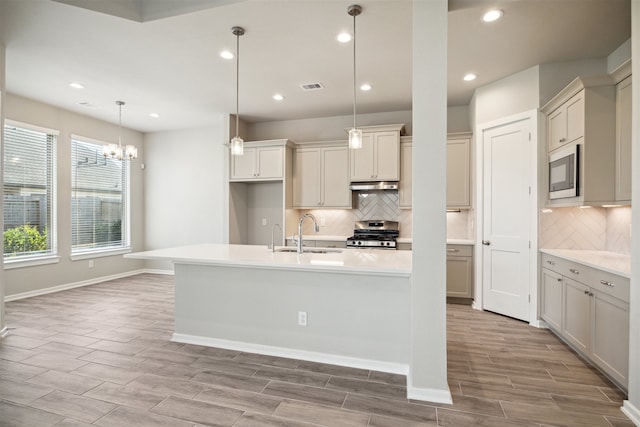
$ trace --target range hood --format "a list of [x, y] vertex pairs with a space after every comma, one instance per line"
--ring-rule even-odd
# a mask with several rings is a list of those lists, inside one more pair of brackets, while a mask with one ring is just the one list
[[398, 181], [373, 181], [371, 182], [352, 182], [350, 185], [350, 190], [362, 191], [363, 190], [398, 190]]

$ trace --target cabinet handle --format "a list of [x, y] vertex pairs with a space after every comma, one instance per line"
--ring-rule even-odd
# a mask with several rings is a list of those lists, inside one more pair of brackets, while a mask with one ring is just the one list
[[563, 143], [561, 142], [566, 142], [566, 138], [562, 137], [564, 138], [560, 138], [559, 141], [559, 142]]
[[594, 294], [591, 292], [589, 292], [589, 296], [592, 297]]
[[558, 283], [559, 282], [562, 282], [562, 278], [557, 278]]
[[448, 252], [456, 253], [459, 252], [459, 249], [447, 249], [447, 253]]
[[492, 243], [488, 240], [482, 240], [482, 244], [486, 246], [488, 246]]
[[545, 261], [550, 265], [555, 265], [555, 262], [554, 262], [550, 260]]
[[614, 283], [603, 280], [600, 280], [600, 283], [603, 285], [613, 288], [615, 287], [615, 285]]
[[570, 272], [574, 274], [579, 275], [579, 271], [576, 269], [569, 269]]

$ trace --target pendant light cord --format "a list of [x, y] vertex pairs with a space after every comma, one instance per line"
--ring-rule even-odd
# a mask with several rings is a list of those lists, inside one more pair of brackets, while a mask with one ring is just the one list
[[236, 89], [236, 127], [236, 139], [239, 134], [239, 44], [240, 32], [236, 30]]
[[355, 12], [353, 15], [353, 128], [356, 129], [356, 18], [357, 14]]

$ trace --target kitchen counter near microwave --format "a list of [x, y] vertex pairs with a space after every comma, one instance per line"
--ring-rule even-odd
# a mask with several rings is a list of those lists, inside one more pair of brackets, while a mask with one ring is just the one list
[[540, 249], [540, 252], [575, 262], [613, 274], [628, 278], [630, 278], [631, 266], [631, 259], [629, 255], [605, 251], [593, 250], [554, 249]]

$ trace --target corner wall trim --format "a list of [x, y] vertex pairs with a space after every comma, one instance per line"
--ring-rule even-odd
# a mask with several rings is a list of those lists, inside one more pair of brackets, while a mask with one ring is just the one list
[[407, 398], [410, 399], [430, 402], [448, 404], [453, 404], [452, 396], [449, 390], [435, 389], [417, 388], [419, 387], [407, 386]]
[[640, 409], [635, 406], [628, 400], [624, 400], [621, 410], [636, 426], [640, 426]]
[[105, 276], [86, 280], [42, 289], [16, 294], [5, 296], [4, 302], [8, 302], [31, 297], [48, 294], [90, 285], [101, 283], [107, 281], [131, 276], [148, 272], [145, 270], [135, 270], [132, 271]]
[[254, 353], [271, 356], [290, 358], [362, 369], [372, 370], [403, 375], [407, 375], [410, 366], [404, 364], [342, 356], [332, 354], [307, 351], [288, 348], [256, 344], [198, 336], [184, 334], [174, 333], [172, 337], [172, 341], [182, 343], [221, 348], [231, 350]]

